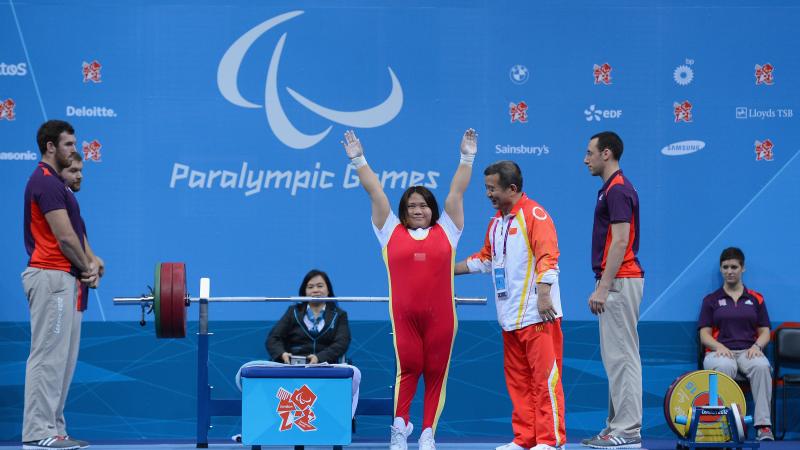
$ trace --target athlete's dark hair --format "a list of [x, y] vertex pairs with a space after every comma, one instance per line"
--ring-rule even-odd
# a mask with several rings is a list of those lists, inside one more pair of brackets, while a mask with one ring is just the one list
[[404, 226], [408, 227], [407, 218], [408, 220], [408, 202], [411, 195], [417, 193], [422, 196], [427, 205], [432, 211], [430, 226], [432, 226], [436, 224], [440, 216], [438, 204], [435, 197], [432, 192], [423, 186], [410, 186], [403, 194], [400, 200], [398, 208], [398, 217], [400, 221]]

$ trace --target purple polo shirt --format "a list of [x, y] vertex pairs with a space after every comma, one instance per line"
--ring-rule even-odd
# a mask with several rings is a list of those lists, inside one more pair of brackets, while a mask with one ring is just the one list
[[43, 162], [39, 162], [27, 183], [24, 195], [24, 242], [29, 258], [28, 266], [44, 269], [65, 271], [77, 276], [81, 273], [63, 254], [45, 216], [49, 212], [60, 209], [65, 209], [75, 232], [83, 247], [85, 231], [77, 201], [71, 191], [65, 186], [65, 182], [52, 167]]
[[743, 350], [752, 346], [758, 337], [758, 327], [770, 327], [770, 322], [763, 295], [745, 287], [743, 294], [736, 302], [721, 288], [708, 295], [703, 299], [697, 328], [712, 327], [712, 336], [730, 350]]
[[591, 259], [592, 266], [596, 279], [600, 279], [606, 266], [608, 251], [612, 240], [611, 231], [611, 224], [622, 223], [630, 223], [629, 241], [620, 267], [615, 278], [642, 278], [644, 273], [637, 256], [639, 245], [639, 201], [637, 192], [629, 180], [618, 170], [607, 180], [599, 191], [594, 216]]

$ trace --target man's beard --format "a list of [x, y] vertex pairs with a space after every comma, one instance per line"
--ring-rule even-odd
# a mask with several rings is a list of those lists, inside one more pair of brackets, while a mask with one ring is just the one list
[[71, 162], [69, 156], [71, 155], [67, 154], [66, 156], [57, 151], [55, 155], [56, 163], [59, 167], [56, 167], [56, 170], [60, 172], [61, 171], [71, 165]]

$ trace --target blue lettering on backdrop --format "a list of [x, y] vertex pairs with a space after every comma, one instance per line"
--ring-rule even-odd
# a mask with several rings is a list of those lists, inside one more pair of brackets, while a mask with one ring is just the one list
[[[405, 187], [420, 184], [430, 187], [442, 205], [458, 160], [459, 136], [470, 126], [481, 133], [475, 172], [465, 200], [466, 228], [457, 254], [460, 260], [480, 248], [492, 209], [483, 192], [482, 168], [497, 159], [514, 159], [524, 170], [526, 191], [554, 216], [561, 246], [561, 284], [566, 320], [590, 319], [586, 301], [593, 285], [589, 256], [592, 213], [600, 179], [590, 177], [582, 161], [589, 136], [605, 129], [617, 130], [627, 145], [621, 164], [642, 198], [641, 259], [647, 277], [643, 320], [695, 320], [701, 297], [719, 285], [718, 252], [729, 244], [743, 247], [748, 258], [747, 284], [765, 293], [772, 318], [800, 320], [792, 301], [800, 292], [792, 274], [800, 217], [796, 211], [800, 171], [796, 109], [800, 106], [800, 64], [795, 54], [795, 25], [800, 19], [791, 2], [656, 2], [659, 8], [639, 7], [637, 2], [508, 2], [418, 1], [378, 8], [356, 1], [331, 9], [326, 2], [298, 1], [290, 8], [243, 1], [172, 4], [141, 0], [97, 7], [93, 2], [14, 2], [0, 8], [0, 174], [6, 185], [0, 223], [4, 254], [0, 262], [0, 321], [26, 321], [28, 314], [19, 278], [26, 261], [21, 237], [23, 188], [38, 155], [34, 132], [46, 117], [72, 121], [86, 159], [80, 200], [93, 248], [106, 259], [108, 272], [87, 311], [87, 320], [136, 320], [132, 309], [110, 307], [114, 295], [138, 295], [150, 283], [156, 261], [186, 261], [190, 292], [197, 294], [199, 276], [212, 277], [212, 295], [294, 295], [303, 274], [313, 266], [329, 272], [339, 295], [387, 295], [387, 276], [371, 226], [369, 206], [339, 142], [345, 129], [355, 128], [394, 205]], [[488, 276], [469, 276], [455, 280], [459, 296], [488, 296], [490, 306], [459, 308], [460, 318], [484, 320], [494, 315]], [[286, 304], [213, 307], [212, 319], [276, 319]], [[352, 319], [386, 319], [386, 306], [347, 304]]]

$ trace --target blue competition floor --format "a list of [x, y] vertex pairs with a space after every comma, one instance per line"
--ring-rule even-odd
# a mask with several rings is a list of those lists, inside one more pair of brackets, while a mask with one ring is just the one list
[[[94, 450], [132, 450], [137, 449], [182, 450], [194, 449], [195, 445], [191, 443], [127, 443], [123, 444], [99, 443], [89, 446]], [[444, 450], [491, 450], [505, 442], [436, 442], [437, 449]], [[775, 442], [761, 442], [761, 450], [787, 450], [800, 448], [800, 441], [777, 441]], [[642, 448], [646, 450], [675, 450], [675, 440], [645, 440]], [[361, 442], [344, 447], [348, 449], [369, 450], [384, 450], [388, 448], [388, 442]], [[208, 448], [219, 450], [233, 450], [250, 449], [240, 444], [226, 443], [212, 444]], [[285, 446], [263, 446], [263, 450], [293, 450], [293, 447]], [[566, 450], [589, 449], [577, 443], [571, 443], [566, 446]], [[0, 448], [20, 448], [20, 443], [0, 443]], [[331, 450], [332, 447], [308, 446], [305, 450]], [[409, 440], [409, 449], [418, 449], [416, 442], [413, 438]]]

